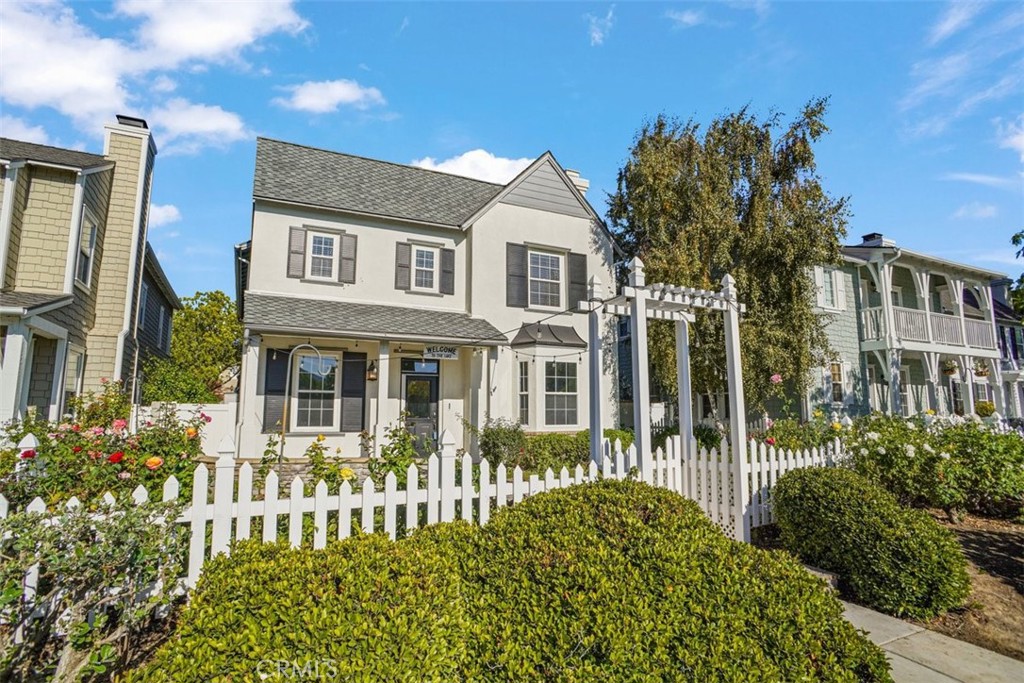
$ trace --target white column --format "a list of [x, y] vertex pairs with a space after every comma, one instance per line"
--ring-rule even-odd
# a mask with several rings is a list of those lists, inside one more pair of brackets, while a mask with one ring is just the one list
[[932, 342], [931, 315], [930, 303], [931, 304], [929, 289], [930, 289], [930, 273], [925, 270], [915, 270], [913, 273], [915, 284], [918, 290], [918, 296], [922, 303], [923, 310], [925, 311], [926, 329], [927, 341]]
[[678, 399], [678, 422], [682, 446], [687, 448], [693, 436], [693, 419], [692, 392], [688, 322], [684, 319], [676, 322], [676, 366]]
[[647, 311], [646, 292], [641, 289], [645, 286], [644, 265], [639, 258], [634, 257], [628, 265], [630, 269], [628, 281], [631, 289], [630, 310], [632, 365], [633, 412], [634, 420], [634, 441], [638, 456], [645, 457], [650, 453], [651, 442], [650, 427], [650, 396], [648, 379], [649, 371], [647, 340]]
[[964, 311], [963, 292], [964, 282], [961, 280], [947, 279], [951, 298], [957, 309], [957, 314], [961, 331], [961, 341], [962, 345], [967, 346], [967, 341], [966, 328]]
[[[485, 407], [487, 351], [485, 348], [466, 349], [471, 353], [469, 379], [470, 402], [468, 416], [471, 424], [478, 428], [482, 428], [486, 420], [486, 414]], [[472, 429], [469, 435], [469, 443], [463, 443], [463, 447], [467, 447], [472, 454], [479, 455], [478, 434]]]
[[889, 363], [890, 391], [891, 414], [896, 415], [902, 415], [902, 402], [900, 392], [902, 379], [900, 375], [901, 361], [901, 351], [898, 349], [892, 349], [889, 353], [888, 359]]
[[747, 505], [750, 488], [748, 477], [746, 416], [741, 357], [739, 319], [740, 310], [735, 280], [727, 273], [722, 280], [722, 292], [727, 302], [727, 307], [724, 313], [724, 329], [728, 390], [728, 397], [730, 408], [730, 428], [732, 460], [734, 507], [735, 514], [734, 521], [735, 537], [739, 540], [750, 542], [750, 520], [747, 514]]
[[923, 356], [927, 373], [928, 391], [929, 408], [937, 414], [940, 412], [938, 396], [939, 368], [939, 354], [936, 352], [924, 352]]
[[[960, 357], [962, 384], [962, 390], [965, 394], [963, 398], [965, 416], [973, 415], [975, 410], [974, 399], [974, 378], [973, 359], [969, 356], [965, 355]], [[961, 303], [960, 309], [961, 315], [961, 323], [963, 320], [963, 307]]]
[[589, 376], [589, 410], [590, 456], [593, 462], [601, 464], [603, 432], [602, 410], [603, 404], [602, 396], [603, 392], [602, 387], [603, 366], [601, 330], [604, 322], [603, 305], [603, 289], [599, 278], [593, 275], [590, 279], [588, 296], [590, 305], [588, 338]]
[[892, 302], [892, 272], [893, 266], [889, 263], [878, 263], [878, 267], [880, 286], [879, 291], [885, 320], [887, 345], [891, 348], [895, 345], [897, 339], [894, 309]]
[[[389, 392], [391, 358], [389, 341], [381, 341], [378, 346], [378, 379], [376, 383], [376, 413], [374, 417], [375, 423], [371, 431], [375, 437], [375, 444], [379, 445], [383, 439], [388, 422], [392, 419], [388, 396]], [[360, 454], [365, 457], [373, 454]]]
[[247, 330], [244, 339], [244, 350], [241, 361], [239, 383], [234, 442], [236, 446], [236, 457], [242, 457], [248, 448], [252, 448], [251, 456], [256, 456], [256, 444], [249, 442], [245, 429], [245, 424], [259, 425], [260, 416], [254, 413], [250, 415], [256, 408], [256, 398], [258, 387], [258, 374], [260, 362], [260, 351], [262, 339], [259, 335], [249, 335]]
[[27, 384], [30, 373], [29, 363], [32, 332], [24, 323], [18, 322], [8, 326], [5, 340], [2, 369], [0, 367], [0, 423], [22, 417], [24, 409], [22, 398], [24, 385]]

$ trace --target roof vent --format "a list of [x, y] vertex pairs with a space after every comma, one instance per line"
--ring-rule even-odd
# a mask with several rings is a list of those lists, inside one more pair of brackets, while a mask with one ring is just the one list
[[890, 247], [895, 246], [895, 241], [890, 239], [886, 239], [882, 233], [872, 232], [862, 236], [862, 244], [859, 246], [870, 247]]
[[590, 181], [580, 177], [579, 171], [570, 169], [566, 169], [565, 172], [576, 188], [580, 193], [580, 194], [585, 196], [590, 184]]
[[126, 126], [134, 127], [148, 130], [148, 125], [145, 119], [130, 116], [126, 115], [118, 114], [116, 118], [119, 124]]

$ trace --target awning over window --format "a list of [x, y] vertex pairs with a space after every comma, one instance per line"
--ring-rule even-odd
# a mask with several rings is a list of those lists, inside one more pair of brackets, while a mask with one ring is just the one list
[[511, 347], [520, 347], [533, 345], [540, 346], [557, 346], [569, 348], [587, 348], [587, 343], [577, 333], [573, 327], [553, 325], [541, 323], [530, 323], [522, 326], [511, 343]]

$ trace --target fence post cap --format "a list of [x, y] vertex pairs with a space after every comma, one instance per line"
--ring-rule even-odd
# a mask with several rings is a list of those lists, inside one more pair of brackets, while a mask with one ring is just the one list
[[[231, 434], [226, 434], [221, 440], [217, 449], [219, 456], [217, 463], [217, 467], [226, 466], [233, 466], [235, 450], [235, 444]], [[224, 461], [228, 462], [224, 465], [220, 464]]]
[[635, 287], [642, 287], [645, 285], [644, 262], [638, 257], [634, 256], [627, 264], [627, 268], [629, 269], [629, 285]]
[[20, 440], [17, 447], [22, 450], [33, 450], [39, 447], [39, 440], [34, 434], [28, 433]]

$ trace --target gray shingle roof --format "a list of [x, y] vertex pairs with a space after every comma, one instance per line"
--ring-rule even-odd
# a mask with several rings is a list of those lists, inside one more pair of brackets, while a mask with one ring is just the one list
[[104, 156], [100, 155], [26, 142], [5, 138], [0, 138], [0, 158], [11, 161], [23, 159], [67, 166], [75, 168], [86, 169], [110, 163]]
[[0, 306], [7, 308], [19, 308], [30, 310], [42, 306], [57, 302], [62, 299], [66, 299], [68, 304], [73, 299], [72, 295], [66, 294], [41, 293], [35, 292], [22, 292], [5, 290], [0, 293]]
[[458, 226], [500, 192], [503, 186], [445, 173], [323, 150], [265, 138], [258, 138], [253, 193], [255, 198], [273, 199], [355, 212], [445, 225]]
[[313, 300], [246, 292], [244, 300], [244, 324], [256, 331], [271, 330], [389, 339], [400, 339], [439, 342], [459, 342], [485, 346], [507, 344], [507, 337], [487, 321], [461, 313], [332, 300]]

